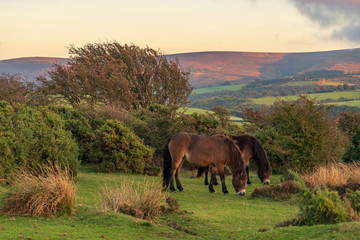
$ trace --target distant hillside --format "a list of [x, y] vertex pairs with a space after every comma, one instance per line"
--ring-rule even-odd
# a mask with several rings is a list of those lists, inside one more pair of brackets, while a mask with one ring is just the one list
[[68, 59], [64, 58], [60, 58], [38, 57], [29, 57], [27, 58], [20, 58], [5, 60], [0, 60], [0, 72], [3, 72], [11, 74], [21, 74], [25, 76], [30, 80], [34, 79], [38, 76], [44, 74], [46, 70], [50, 69], [54, 63], [66, 64]]
[[191, 70], [191, 83], [196, 87], [202, 87], [210, 85], [219, 85], [226, 81], [240, 83], [252, 81], [256, 79], [267, 80], [285, 77], [318, 70], [336, 70], [345, 71], [345, 73], [360, 72], [360, 49], [354, 49], [333, 51], [304, 53], [264, 53], [230, 52], [211, 52], [189, 53], [169, 55], [169, 58], [178, 58], [184, 70]]
[[[345, 73], [360, 72], [360, 49], [354, 49], [322, 52], [300, 53], [262, 53], [240, 52], [208, 52], [188, 53], [168, 55], [170, 59], [178, 58], [181, 65], [185, 70], [191, 70], [190, 82], [196, 87], [213, 86], [232, 83], [244, 83], [254, 81], [255, 79], [266, 80], [281, 78], [300, 74], [317, 70], [336, 70], [345, 71]], [[54, 62], [65, 64], [68, 59], [60, 58], [45, 58], [38, 57], [34, 58], [20, 58], [0, 61], [0, 72], [15, 73], [20, 73], [31, 77], [35, 77], [43, 73], [47, 69], [51, 67]]]

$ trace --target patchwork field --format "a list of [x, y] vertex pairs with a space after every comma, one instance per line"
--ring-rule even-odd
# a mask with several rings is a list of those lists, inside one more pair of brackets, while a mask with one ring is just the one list
[[[333, 100], [338, 100], [342, 98], [346, 99], [350, 99], [355, 101], [360, 99], [360, 91], [350, 91], [348, 92], [335, 92], [325, 93], [309, 94], [305, 94], [308, 96], [317, 100], [324, 100], [328, 99]], [[250, 99], [256, 104], [272, 105], [277, 99], [291, 100], [293, 100], [297, 99], [297, 96], [288, 96], [284, 97], [272, 97], [254, 98]], [[350, 104], [351, 104], [351, 101], [344, 101], [346, 102]]]
[[221, 91], [236, 91], [242, 89], [247, 84], [237, 84], [239, 85], [224, 86], [210, 87], [202, 88], [198, 88], [193, 90], [193, 94], [197, 94], [210, 93]]

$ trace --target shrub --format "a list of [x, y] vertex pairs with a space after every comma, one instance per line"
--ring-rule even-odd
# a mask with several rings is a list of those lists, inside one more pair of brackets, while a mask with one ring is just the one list
[[352, 209], [354, 209], [359, 215], [360, 213], [360, 191], [358, 190], [354, 191], [352, 191], [347, 195], [349, 196], [347, 196], [350, 202]]
[[302, 173], [312, 170], [318, 166], [339, 161], [345, 149], [346, 138], [342, 132], [337, 129], [336, 121], [329, 116], [326, 109], [322, 106], [318, 104], [313, 100], [301, 95], [296, 101], [291, 101], [279, 100], [272, 105], [270, 110], [261, 112], [249, 110], [245, 111], [245, 119], [252, 123], [257, 127], [255, 135], [263, 144], [273, 167], [281, 170], [285, 174], [288, 169], [292, 169]]
[[75, 198], [77, 189], [72, 178], [72, 175], [69, 169], [62, 170], [58, 165], [54, 167], [45, 167], [41, 175], [36, 175], [24, 171], [15, 173], [14, 181], [12, 184], [12, 188], [8, 191], [3, 209], [4, 212], [10, 215], [26, 215], [34, 217], [55, 216], [66, 214], [72, 214], [74, 210]]
[[352, 145], [343, 156], [343, 159], [345, 162], [360, 161], [360, 128], [359, 128], [355, 135], [351, 138]]
[[79, 148], [79, 159], [83, 163], [90, 163], [89, 156], [91, 145], [95, 138], [95, 128], [99, 126], [103, 121], [98, 118], [95, 118], [85, 114], [79, 109], [57, 106], [51, 106], [50, 109], [60, 115], [60, 116], [64, 121], [64, 128], [72, 133], [73, 136], [78, 144]]
[[339, 114], [339, 118], [338, 125], [340, 129], [341, 130], [349, 137], [351, 137], [355, 135], [360, 127], [360, 113], [356, 112], [342, 112]]
[[299, 204], [301, 214], [304, 219], [304, 224], [307, 225], [334, 223], [344, 222], [349, 220], [348, 213], [343, 203], [340, 198], [339, 194], [335, 191], [328, 191], [326, 188], [322, 190], [317, 186], [314, 190], [310, 191], [309, 189], [301, 191], [301, 198]]
[[142, 140], [137, 136], [127, 127], [122, 122], [115, 120], [107, 120], [96, 132], [95, 139], [91, 146], [91, 149], [89, 155], [91, 162], [100, 164], [101, 171], [110, 172], [122, 172], [143, 173], [146, 168], [151, 166], [151, 161], [154, 151], [151, 147], [144, 145]]
[[58, 163], [61, 167], [67, 166], [75, 175], [78, 167], [78, 147], [70, 132], [64, 130], [64, 123], [60, 117], [55, 113], [46, 108], [41, 108], [17, 105], [13, 108], [3, 102], [0, 105], [0, 178], [8, 178], [13, 171], [19, 168], [23, 168], [36, 170], [39, 166]]
[[299, 197], [298, 205], [300, 209], [300, 219], [302, 219], [302, 224], [309, 225], [319, 224], [334, 223], [349, 221], [349, 214], [340, 198], [339, 194], [335, 191], [328, 191], [326, 188], [322, 189], [318, 186], [311, 190], [305, 186], [305, 181], [295, 173], [291, 171], [291, 172], [295, 177], [298, 186], [300, 190]]
[[161, 213], [161, 202], [165, 199], [165, 195], [163, 194], [161, 184], [144, 180], [141, 184], [132, 182], [126, 179], [124, 179], [120, 184], [120, 186], [110, 188], [106, 186], [101, 189], [102, 201], [102, 206], [105, 213], [109, 211], [119, 212], [133, 216], [142, 219], [151, 220]]

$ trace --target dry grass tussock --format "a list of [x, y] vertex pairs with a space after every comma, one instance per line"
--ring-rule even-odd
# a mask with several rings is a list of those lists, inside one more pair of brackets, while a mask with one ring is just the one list
[[162, 188], [161, 184], [153, 181], [144, 180], [142, 183], [135, 182], [128, 179], [124, 178], [120, 185], [115, 187], [108, 187], [106, 186], [101, 189], [102, 201], [102, 207], [105, 213], [109, 211], [120, 212], [139, 218], [148, 220], [150, 221], [156, 217], [161, 211], [161, 202], [165, 199], [166, 195], [162, 192]]
[[71, 174], [69, 170], [62, 170], [57, 166], [53, 167], [44, 167], [42, 174], [38, 175], [24, 171], [16, 173], [13, 180], [11, 189], [7, 193], [5, 199], [5, 203], [3, 208], [3, 212], [9, 215], [15, 216], [22, 215], [26, 215], [34, 217], [41, 217], [48, 216], [52, 217], [65, 214], [73, 214], [77, 188], [74, 182]]
[[306, 183], [313, 187], [324, 184], [328, 186], [335, 186], [344, 185], [350, 182], [360, 182], [360, 163], [355, 163], [347, 164], [341, 163], [337, 163], [326, 166], [319, 167], [314, 171], [310, 173], [304, 174], [303, 177]]

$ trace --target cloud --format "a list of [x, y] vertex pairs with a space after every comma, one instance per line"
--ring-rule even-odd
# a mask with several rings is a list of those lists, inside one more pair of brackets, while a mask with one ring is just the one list
[[317, 23], [322, 27], [332, 30], [332, 37], [339, 39], [345, 39], [352, 42], [360, 43], [360, 0], [289, 0], [298, 9], [300, 13]]

